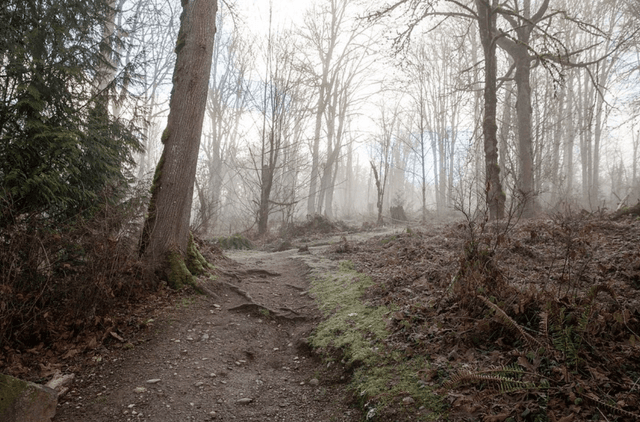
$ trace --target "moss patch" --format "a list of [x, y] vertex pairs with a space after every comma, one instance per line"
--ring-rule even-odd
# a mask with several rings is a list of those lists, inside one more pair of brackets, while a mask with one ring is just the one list
[[[410, 415], [417, 420], [428, 421], [443, 420], [446, 410], [446, 405], [442, 397], [437, 395], [432, 387], [423, 382], [419, 376], [420, 372], [429, 367], [429, 363], [424, 357], [418, 356], [405, 361], [395, 362], [391, 359], [385, 359], [380, 365], [359, 368], [354, 372], [352, 384], [357, 390], [360, 403], [367, 411], [370, 420], [375, 420], [374, 415], [384, 413], [386, 408], [393, 408], [394, 413]], [[407, 405], [401, 401], [409, 396], [413, 399], [413, 403]]]
[[235, 234], [228, 237], [221, 237], [217, 239], [217, 241], [221, 248], [226, 249], [246, 249], [250, 250], [253, 249], [253, 245], [250, 240], [243, 236], [239, 234]]
[[4, 415], [27, 387], [27, 382], [15, 378], [4, 374], [0, 374], [0, 416]]
[[[433, 392], [433, 388], [422, 382], [419, 376], [420, 371], [429, 368], [429, 362], [422, 356], [407, 358], [397, 353], [390, 353], [384, 342], [390, 334], [386, 328], [390, 309], [384, 306], [376, 307], [363, 303], [362, 297], [368, 287], [374, 284], [371, 278], [356, 271], [351, 261], [340, 261], [338, 270], [312, 281], [310, 291], [316, 299], [326, 319], [317, 327], [310, 340], [313, 347], [327, 353], [332, 349], [339, 349], [346, 363], [356, 368], [351, 383], [351, 387], [365, 409], [367, 420], [375, 420], [376, 415], [392, 412], [395, 414], [404, 413], [420, 420], [442, 420], [446, 407], [442, 397], [438, 396]], [[414, 403], [407, 405], [402, 402], [402, 398], [411, 397]]]
[[213, 269], [213, 265], [208, 262], [201, 253], [198, 248], [194, 240], [192, 233], [190, 233], [189, 238], [187, 256], [187, 262], [186, 264], [188, 269], [192, 275], [200, 275], [204, 273], [206, 268]]
[[179, 289], [186, 285], [194, 285], [193, 275], [188, 269], [184, 259], [179, 252], [176, 251], [168, 253], [167, 260], [168, 267], [167, 276], [168, 285], [172, 288]]
[[312, 282], [311, 292], [317, 299], [326, 319], [318, 327], [311, 340], [314, 347], [324, 349], [331, 347], [340, 349], [349, 363], [361, 362], [366, 363], [376, 361], [376, 345], [387, 336], [385, 315], [390, 311], [384, 307], [368, 307], [360, 300], [366, 288], [372, 285], [371, 279], [354, 271], [351, 261], [341, 261], [339, 271], [323, 279]]

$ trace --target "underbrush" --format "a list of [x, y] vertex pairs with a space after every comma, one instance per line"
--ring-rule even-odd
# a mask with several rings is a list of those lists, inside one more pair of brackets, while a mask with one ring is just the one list
[[280, 237], [290, 239], [294, 238], [343, 232], [353, 231], [356, 230], [347, 224], [341, 221], [333, 221], [322, 215], [318, 214], [314, 214], [313, 216], [307, 216], [307, 220], [305, 222], [289, 224], [281, 229], [280, 233]]
[[1, 228], [0, 237], [0, 367], [11, 367], [14, 374], [24, 371], [29, 357], [69, 354], [71, 340], [82, 349], [98, 347], [113, 330], [117, 322], [113, 310], [148, 294], [155, 281], [144, 277], [141, 265], [137, 258], [138, 225], [135, 217], [142, 214], [143, 200], [134, 199], [116, 206], [110, 205], [107, 200], [90, 220], [81, 218], [62, 224], [58, 222], [54, 225], [42, 216], [30, 215], [14, 219], [15, 223]]
[[[427, 232], [410, 232], [390, 237], [373, 239], [341, 255], [341, 259], [350, 259], [358, 271], [372, 280], [360, 299], [372, 307], [385, 306], [389, 313], [384, 316], [387, 333], [375, 342], [379, 352], [379, 365], [362, 365], [354, 368], [354, 383], [360, 386], [361, 401], [373, 420], [412, 420], [431, 417], [441, 411], [439, 404], [448, 403], [449, 420], [529, 421], [638, 420], [640, 403], [640, 294], [637, 281], [640, 274], [640, 223], [634, 219], [615, 221], [585, 213], [569, 213], [544, 220], [528, 220], [512, 227], [468, 222], [432, 228]], [[418, 398], [421, 391], [429, 400]]]
[[234, 249], [241, 250], [245, 249], [250, 250], [254, 248], [254, 246], [250, 240], [240, 234], [236, 234], [226, 237], [220, 237], [215, 239], [215, 243], [225, 250]]

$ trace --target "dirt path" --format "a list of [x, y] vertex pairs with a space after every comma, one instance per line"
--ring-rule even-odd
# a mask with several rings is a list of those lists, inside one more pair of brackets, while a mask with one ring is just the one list
[[310, 351], [305, 340], [317, 323], [320, 315], [313, 301], [308, 295], [310, 264], [318, 268], [331, 264], [317, 255], [321, 248], [311, 248], [311, 253], [303, 254], [294, 250], [280, 253], [248, 252], [236, 253], [231, 256], [236, 262], [228, 265], [222, 280], [239, 288], [257, 303], [277, 312], [280, 317], [247, 305], [247, 297], [228, 288], [218, 289], [218, 299], [188, 296], [163, 312], [146, 334], [142, 333], [126, 347], [111, 350], [104, 348], [93, 359], [93, 370], [80, 375], [60, 404], [54, 422], [177, 421], [205, 421], [210, 420], [235, 421], [362, 421], [361, 413], [348, 403], [350, 395], [346, 390], [346, 378], [338, 368], [327, 369], [321, 360]]

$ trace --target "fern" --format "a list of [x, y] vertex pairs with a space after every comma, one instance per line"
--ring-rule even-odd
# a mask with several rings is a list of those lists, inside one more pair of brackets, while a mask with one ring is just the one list
[[547, 344], [549, 344], [550, 340], [548, 335], [549, 323], [549, 316], [548, 312], [542, 312], [539, 315], [540, 319], [539, 328], [540, 334], [541, 332], [544, 336]]
[[475, 372], [470, 370], [464, 369], [452, 375], [450, 379], [443, 386], [449, 389], [456, 387], [463, 384], [470, 384], [479, 382], [496, 387], [500, 393], [507, 393], [517, 391], [545, 388], [532, 382], [515, 379], [513, 375], [520, 376], [526, 372], [516, 367], [503, 367], [501, 368]]
[[555, 349], [563, 353], [564, 358], [573, 366], [577, 366], [579, 362], [578, 349], [575, 338], [576, 336], [572, 325], [556, 327], [552, 325], [552, 341]]
[[588, 326], [590, 320], [592, 315], [592, 305], [590, 304], [585, 307], [580, 316], [578, 320], [577, 333], [582, 337], [586, 333]]
[[611, 297], [615, 299], [615, 293], [612, 288], [606, 285], [600, 284], [598, 285], [592, 286], [588, 293], [586, 297], [587, 301], [587, 304], [590, 305], [597, 296], [599, 292], [604, 292], [608, 293]]
[[529, 334], [515, 321], [510, 317], [499, 307], [484, 297], [480, 295], [477, 297], [482, 300], [487, 306], [494, 310], [503, 322], [509, 327], [520, 334], [520, 335], [524, 340], [528, 347], [535, 349], [544, 349], [544, 346], [539, 341]]
[[582, 397], [590, 401], [599, 406], [605, 407], [605, 408], [614, 413], [638, 420], [640, 420], [640, 414], [627, 411], [617, 406], [612, 405], [607, 403], [596, 397], [592, 394], [587, 394], [578, 392]]

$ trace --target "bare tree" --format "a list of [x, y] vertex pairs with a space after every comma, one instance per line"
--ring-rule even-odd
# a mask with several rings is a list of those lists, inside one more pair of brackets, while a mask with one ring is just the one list
[[326, 128], [325, 132], [327, 145], [322, 168], [322, 174], [318, 198], [317, 213], [324, 213], [328, 218], [333, 218], [333, 201], [336, 177], [338, 169], [339, 158], [341, 157], [347, 123], [350, 116], [350, 111], [357, 103], [356, 94], [362, 83], [362, 74], [369, 56], [367, 45], [359, 44], [349, 51], [344, 51], [338, 60], [337, 67], [332, 71], [328, 104], [325, 111]]
[[[133, 78], [131, 66], [136, 59], [142, 64], [136, 74], [136, 92], [128, 92], [126, 83], [117, 98], [115, 114], [122, 113], [126, 102], [132, 100], [141, 103], [144, 108], [143, 122], [141, 127], [143, 147], [137, 161], [137, 179], [143, 179], [151, 169], [159, 154], [160, 137], [162, 132], [161, 119], [166, 118], [168, 103], [161, 94], [171, 82], [171, 72], [175, 65], [175, 57], [174, 50], [179, 26], [176, 0], [138, 0], [130, 10], [123, 10], [118, 16], [120, 30], [123, 35], [123, 43], [118, 45], [125, 50], [122, 72], [126, 82]], [[119, 0], [122, 5], [124, 0]]]
[[297, 49], [290, 34], [284, 33], [276, 37], [269, 36], [266, 56], [266, 76], [263, 82], [262, 97], [259, 107], [261, 112], [260, 140], [257, 146], [249, 149], [255, 183], [251, 185], [257, 187], [257, 192], [253, 201], [256, 206], [256, 221], [259, 235], [267, 234], [269, 217], [274, 209], [293, 205], [294, 201], [286, 202], [278, 202], [273, 199], [273, 190], [281, 188], [284, 182], [283, 175], [287, 168], [291, 169], [283, 159], [296, 159], [297, 155], [294, 151], [299, 147], [299, 141], [296, 137], [301, 137], [302, 133], [300, 126], [303, 120], [307, 118], [310, 107], [307, 100], [309, 96], [304, 87], [302, 75], [295, 66], [294, 54]]
[[378, 121], [378, 133], [374, 135], [374, 139], [372, 145], [372, 157], [370, 164], [375, 181], [376, 191], [377, 225], [384, 224], [383, 215], [384, 197], [389, 177], [389, 171], [392, 163], [394, 144], [398, 139], [399, 126], [400, 120], [400, 100], [392, 108], [384, 104], [380, 106], [380, 117]]
[[436, 211], [442, 215], [450, 204], [454, 182], [454, 160], [460, 122], [463, 111], [463, 100], [466, 95], [461, 86], [461, 78], [467, 63], [465, 59], [467, 52], [463, 45], [451, 42], [451, 33], [458, 28], [443, 24], [432, 32], [428, 40], [418, 40], [409, 46], [407, 52], [407, 64], [405, 68], [410, 83], [409, 94], [412, 98], [416, 115], [413, 123], [417, 127], [410, 130], [417, 133], [411, 138], [411, 146], [421, 168], [421, 174], [423, 218], [426, 218], [426, 195], [427, 177], [426, 170], [429, 150], [433, 160], [433, 175], [436, 204]]
[[504, 212], [506, 196], [502, 188], [500, 177], [500, 169], [498, 165], [497, 118], [497, 65], [495, 36], [498, 6], [497, 0], [492, 0], [491, 4], [483, 0], [475, 0], [477, 11], [477, 16], [479, 32], [484, 55], [485, 72], [484, 83], [484, 111], [483, 128], [485, 161], [486, 199], [491, 219], [500, 219], [504, 217]]
[[[362, 66], [367, 57], [367, 44], [357, 44], [365, 29], [364, 22], [351, 19], [348, 12], [354, 0], [325, 0], [319, 5], [314, 5], [305, 17], [305, 26], [300, 34], [305, 43], [306, 50], [310, 52], [301, 65], [310, 76], [317, 91], [315, 114], [315, 125], [311, 148], [312, 161], [307, 202], [307, 214], [322, 213], [323, 204], [328, 212], [325, 201], [332, 202], [333, 179], [336, 172], [334, 165], [340, 153], [342, 135], [347, 109], [351, 104], [353, 93], [352, 85], [356, 76], [361, 72]], [[327, 149], [324, 166], [321, 166], [320, 142], [324, 131], [327, 141]], [[336, 126], [335, 119], [341, 120]]]
[[[501, 11], [500, 16], [508, 22], [516, 36], [512, 37], [494, 35], [498, 45], [506, 51], [513, 59], [515, 68], [515, 81], [517, 89], [516, 110], [517, 114], [519, 171], [519, 193], [521, 197], [524, 217], [529, 217], [533, 215], [536, 207], [535, 200], [534, 177], [531, 92], [530, 77], [532, 63], [536, 58], [531, 52], [531, 36], [535, 28], [544, 19], [549, 5], [549, 0], [543, 0], [536, 12], [532, 15], [531, 8], [531, 0], [513, 0], [512, 4], [501, 5]], [[505, 5], [511, 9], [505, 12]], [[497, 32], [496, 27], [492, 30]]]
[[490, 218], [499, 219], [503, 217], [506, 198], [502, 188], [499, 174], [498, 157], [497, 126], [497, 77], [496, 37], [497, 31], [496, 22], [501, 9], [497, 0], [476, 0], [472, 3], [449, 0], [442, 2], [446, 5], [438, 9], [438, 1], [413, 2], [397, 1], [370, 15], [370, 19], [379, 19], [392, 14], [402, 8], [412, 10], [409, 14], [410, 18], [406, 25], [394, 42], [396, 49], [401, 50], [409, 44], [413, 32], [423, 20], [439, 16], [464, 18], [477, 23], [484, 59], [485, 72], [484, 83], [484, 110], [483, 127], [485, 166], [485, 189]]
[[225, 182], [230, 180], [230, 174], [234, 165], [233, 158], [237, 155], [241, 133], [241, 119], [246, 115], [252, 92], [250, 84], [252, 52], [250, 43], [242, 39], [236, 27], [225, 31], [229, 14], [220, 11], [217, 18], [218, 34], [215, 41], [211, 76], [205, 120], [205, 133], [202, 140], [201, 150], [203, 158], [196, 182], [198, 202], [195, 224], [199, 233], [210, 234], [216, 226], [222, 203], [222, 189]]

